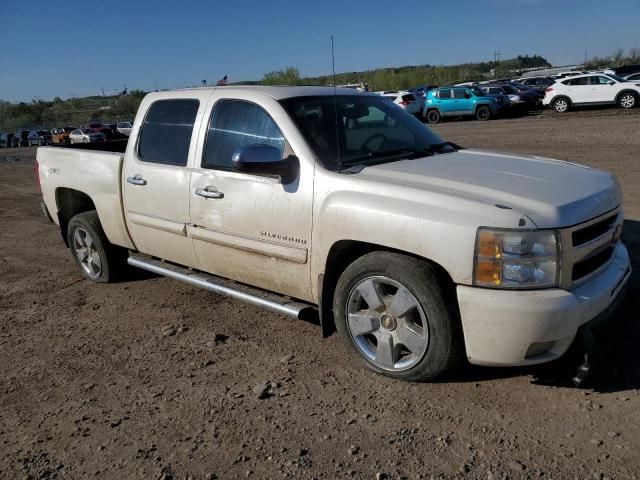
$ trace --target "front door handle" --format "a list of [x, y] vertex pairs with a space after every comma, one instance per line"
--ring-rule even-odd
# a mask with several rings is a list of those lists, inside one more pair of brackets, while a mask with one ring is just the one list
[[214, 187], [208, 187], [204, 188], [197, 188], [195, 189], [195, 193], [196, 195], [201, 196], [207, 199], [219, 199], [224, 198], [224, 193], [214, 190]]
[[143, 186], [147, 184], [147, 180], [143, 179], [141, 175], [136, 174], [132, 177], [128, 177], [127, 180], [128, 183], [139, 186]]

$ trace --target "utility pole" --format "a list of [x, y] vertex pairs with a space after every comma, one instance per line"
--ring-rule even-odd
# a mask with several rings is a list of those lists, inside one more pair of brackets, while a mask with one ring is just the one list
[[585, 49], [584, 66], [586, 66], [588, 58], [588, 51], [589, 50]]
[[494, 74], [495, 78], [497, 78], [498, 72], [498, 63], [500, 59], [501, 53], [500, 51], [494, 51]]

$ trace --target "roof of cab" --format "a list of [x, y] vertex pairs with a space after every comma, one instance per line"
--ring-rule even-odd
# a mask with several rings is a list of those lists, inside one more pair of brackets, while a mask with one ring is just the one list
[[277, 100], [288, 98], [304, 96], [319, 96], [334, 95], [334, 90], [336, 95], [361, 95], [372, 94], [369, 92], [360, 92], [351, 88], [338, 88], [319, 86], [266, 86], [244, 85], [234, 85], [232, 86], [208, 87], [201, 87], [185, 89], [177, 89], [171, 91], [197, 90], [202, 91], [212, 91], [216, 90], [229, 91], [245, 91], [265, 94]]

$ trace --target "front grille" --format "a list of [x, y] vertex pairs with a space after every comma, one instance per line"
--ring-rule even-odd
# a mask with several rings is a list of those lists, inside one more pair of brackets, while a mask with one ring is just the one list
[[587, 243], [603, 235], [612, 229], [614, 226], [618, 215], [614, 214], [602, 220], [582, 229], [573, 232], [572, 235], [573, 246], [576, 247]]
[[610, 246], [604, 250], [584, 260], [578, 262], [574, 264], [572, 274], [572, 281], [577, 281], [595, 271], [607, 263], [613, 254], [614, 247]]
[[618, 242], [623, 219], [623, 215], [620, 207], [614, 210], [575, 226], [560, 230], [562, 244], [569, 247], [563, 249], [560, 284], [563, 289], [571, 290], [589, 281], [591, 277], [595, 275], [608, 265], [612, 258]]

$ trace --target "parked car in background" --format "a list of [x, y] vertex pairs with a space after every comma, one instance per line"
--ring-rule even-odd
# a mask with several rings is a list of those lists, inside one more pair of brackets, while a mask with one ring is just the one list
[[25, 147], [29, 145], [29, 141], [28, 137], [29, 133], [29, 130], [19, 130], [16, 131], [12, 140], [12, 145], [14, 148], [21, 147]]
[[509, 99], [511, 106], [511, 112], [525, 114], [526, 113], [537, 105], [538, 99], [537, 94], [534, 94], [534, 98], [532, 98], [531, 94], [526, 94], [518, 89], [514, 86], [509, 84], [485, 84], [476, 86], [486, 95], [506, 95]]
[[12, 140], [15, 134], [7, 132], [2, 132], [0, 135], [0, 148], [10, 148], [14, 145], [12, 145]]
[[587, 71], [564, 71], [566, 72], [561, 72], [552, 76], [552, 78], [556, 79], [556, 80], [573, 76], [590, 73]]
[[546, 89], [555, 82], [555, 79], [548, 77], [532, 77], [520, 79], [516, 82], [525, 85], [539, 92], [543, 96]]
[[563, 113], [575, 106], [616, 104], [625, 109], [629, 109], [637, 106], [640, 99], [640, 87], [634, 83], [614, 75], [598, 74], [588, 74], [570, 77], [555, 83], [547, 88], [542, 105], [549, 106], [559, 113]]
[[631, 74], [624, 77], [626, 80], [636, 82], [640, 82], [640, 73], [634, 73], [636, 74]]
[[51, 130], [52, 143], [57, 144], [69, 143], [69, 133], [76, 129], [76, 127], [56, 127]]
[[399, 91], [395, 92], [386, 92], [381, 95], [390, 100], [408, 113], [418, 116], [421, 114], [422, 104], [421, 99], [408, 91]]
[[110, 128], [100, 123], [90, 123], [81, 126], [80, 129], [85, 129], [91, 130], [95, 132], [103, 133], [107, 139], [113, 138], [114, 134]]
[[119, 122], [116, 124], [117, 132], [128, 137], [130, 134], [133, 126], [132, 122]]
[[51, 143], [51, 135], [49, 131], [43, 130], [31, 130], [28, 135], [28, 146], [42, 146], [47, 145]]
[[107, 137], [104, 133], [86, 128], [79, 128], [72, 131], [69, 135], [69, 139], [71, 144], [82, 143], [90, 143], [102, 141], [106, 141]]
[[446, 117], [474, 116], [478, 120], [488, 120], [502, 114], [510, 105], [509, 98], [505, 95], [488, 95], [475, 85], [474, 87], [441, 87], [428, 91], [423, 113], [425, 119], [430, 123], [436, 123]]
[[614, 74], [618, 76], [625, 77], [632, 74], [636, 73], [640, 73], [640, 64], [635, 64], [633, 65], [626, 65], [617, 67], [613, 67], [604, 72], [608, 74]]

